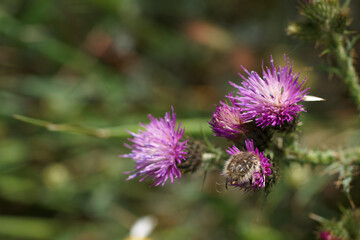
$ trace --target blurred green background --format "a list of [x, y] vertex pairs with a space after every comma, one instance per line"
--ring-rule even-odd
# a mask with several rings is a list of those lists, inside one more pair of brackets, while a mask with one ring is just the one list
[[[173, 106], [179, 118], [187, 121], [189, 132], [194, 138], [201, 138], [201, 128], [211, 136], [207, 123], [216, 104], [232, 89], [227, 81], [241, 81], [237, 75], [242, 65], [249, 69], [260, 71], [262, 60], [267, 64], [272, 53], [277, 65], [282, 64], [284, 52], [294, 61], [296, 72], [301, 71], [301, 78], [307, 76], [312, 95], [326, 98], [326, 102], [306, 103], [307, 113], [303, 114], [301, 142], [303, 146], [337, 147], [359, 145], [359, 135], [356, 110], [339, 80], [317, 69], [324, 63], [318, 58], [319, 50], [314, 50], [314, 44], [302, 44], [286, 35], [285, 28], [289, 22], [298, 19], [296, 1], [280, 0], [243, 1], [239, 0], [185, 0], [176, 2], [163, 0], [0, 0], [0, 239], [18, 239], [93, 240], [124, 239], [135, 220], [141, 216], [152, 215], [159, 221], [151, 237], [155, 239], [250, 239], [314, 239], [317, 223], [309, 218], [309, 212], [331, 218], [340, 216], [339, 206], [349, 206], [345, 196], [333, 183], [336, 177], [322, 174], [323, 168], [291, 164], [282, 173], [282, 177], [265, 203], [263, 193], [243, 195], [240, 191], [225, 191], [219, 171], [209, 173], [202, 188], [203, 171], [183, 177], [180, 184], [168, 184], [164, 187], [150, 188], [148, 182], [127, 181], [123, 172], [131, 170], [134, 165], [132, 159], [121, 159], [116, 156], [129, 152], [123, 145], [128, 136], [124, 129], [140, 122], [147, 123], [147, 114], [151, 113], [158, 118]], [[100, 138], [78, 134], [52, 132], [14, 119], [14, 113], [55, 123], [66, 123], [102, 129], [114, 127], [115, 136], [105, 135]], [[211, 141], [225, 148], [230, 142], [210, 136]], [[352, 16], [357, 16], [360, 3], [352, 1]], [[356, 17], [350, 27], [359, 31], [360, 23]], [[354, 203], [360, 203], [360, 194], [353, 190]], [[359, 188], [359, 181], [354, 181], [354, 189]]]

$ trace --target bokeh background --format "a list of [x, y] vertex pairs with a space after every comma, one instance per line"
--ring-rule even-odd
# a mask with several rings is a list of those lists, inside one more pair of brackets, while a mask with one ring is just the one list
[[[337, 177], [324, 174], [323, 168], [293, 163], [283, 170], [281, 179], [265, 202], [263, 194], [243, 194], [239, 191], [225, 191], [219, 171], [209, 172], [203, 184], [204, 171], [182, 178], [180, 184], [167, 184], [163, 187], [149, 188], [150, 182], [127, 181], [123, 172], [131, 170], [134, 165], [131, 159], [121, 159], [116, 156], [129, 152], [123, 145], [127, 138], [126, 128], [134, 128], [140, 121], [147, 123], [147, 113], [160, 117], [173, 106], [193, 137], [201, 139], [201, 130], [218, 146], [226, 147], [230, 142], [213, 137], [207, 124], [216, 105], [232, 89], [228, 81], [241, 82], [237, 73], [242, 71], [240, 65], [259, 72], [263, 60], [266, 66], [272, 54], [277, 65], [282, 64], [284, 52], [295, 64], [295, 70], [308, 79], [307, 84], [311, 89], [311, 94], [325, 98], [326, 102], [305, 103], [308, 112], [302, 115], [301, 142], [302, 146], [335, 147], [359, 145], [358, 121], [355, 108], [340, 81], [320, 70], [324, 63], [319, 57], [320, 50], [315, 48], [315, 44], [303, 44], [287, 36], [285, 30], [288, 23], [299, 18], [295, 1], [281, 0], [259, 0], [255, 1], [233, 0], [186, 0], [180, 1], [152, 0], [0, 0], [0, 239], [18, 239], [93, 240], [124, 239], [135, 220], [143, 216], [150, 215], [157, 219], [157, 225], [151, 235], [152, 239], [208, 239], [314, 239], [318, 224], [308, 217], [311, 212], [328, 218], [340, 216], [339, 206], [349, 207], [344, 194], [333, 184]], [[55, 123], [66, 123], [101, 129], [110, 128], [112, 134], [99, 137], [52, 131], [14, 119], [14, 113]], [[360, 203], [359, 180], [354, 180], [352, 193], [355, 203]], [[359, 2], [352, 1], [352, 17], [359, 14]], [[360, 21], [355, 17], [350, 27], [359, 32]]]

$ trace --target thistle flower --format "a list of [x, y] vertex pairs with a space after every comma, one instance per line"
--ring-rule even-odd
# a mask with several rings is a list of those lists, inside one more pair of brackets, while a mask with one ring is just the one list
[[[212, 118], [210, 122], [208, 122], [211, 127], [213, 131], [215, 136], [223, 137], [227, 138], [231, 140], [236, 140], [240, 138], [245, 132], [244, 124], [246, 123], [241, 114], [241, 108], [236, 106], [236, 100], [230, 98], [231, 106], [221, 100], [220, 105], [216, 106], [216, 111], [212, 114]], [[232, 96], [231, 92], [228, 96]]]
[[262, 79], [256, 72], [250, 72], [243, 67], [244, 71], [248, 74], [247, 78], [240, 74], [239, 74], [244, 80], [240, 86], [231, 82], [229, 83], [236, 88], [238, 96], [227, 96], [237, 101], [236, 105], [244, 110], [243, 116], [245, 120], [250, 120], [255, 119], [257, 125], [263, 128], [267, 126], [280, 126], [287, 122], [291, 122], [301, 111], [305, 111], [302, 105], [297, 104], [308, 94], [309, 88], [301, 90], [304, 84], [305, 79], [301, 82], [298, 81], [300, 72], [296, 75], [292, 73], [292, 69], [293, 65], [290, 66], [288, 58], [284, 55], [287, 65], [284, 67], [275, 68], [273, 60], [271, 56], [271, 68], [266, 67], [263, 71], [263, 75]]
[[265, 187], [265, 177], [271, 175], [271, 164], [268, 158], [265, 157], [263, 152], [260, 152], [256, 147], [254, 150], [253, 140], [246, 140], [245, 143], [247, 152], [240, 151], [236, 146], [230, 147], [227, 151], [231, 156], [229, 160], [225, 164], [223, 174], [226, 178], [226, 185], [234, 186], [242, 188], [246, 192], [252, 189], [255, 191]]
[[140, 177], [140, 181], [149, 178], [153, 178], [155, 186], [164, 185], [168, 178], [170, 178], [172, 184], [175, 178], [181, 178], [181, 173], [176, 164], [180, 164], [185, 161], [187, 141], [180, 141], [185, 131], [181, 123], [176, 127], [176, 115], [172, 106], [172, 112], [167, 112], [164, 118], [157, 119], [149, 114], [150, 123], [148, 125], [140, 124], [146, 130], [139, 130], [138, 133], [129, 132], [134, 138], [128, 140], [134, 143], [131, 146], [125, 143], [125, 146], [132, 150], [129, 154], [120, 155], [120, 157], [132, 158], [136, 163], [134, 172], [125, 172], [125, 174], [131, 174], [127, 179], [127, 181], [136, 177]]
[[320, 240], [341, 240], [341, 238], [336, 237], [329, 231], [323, 231], [319, 234]]

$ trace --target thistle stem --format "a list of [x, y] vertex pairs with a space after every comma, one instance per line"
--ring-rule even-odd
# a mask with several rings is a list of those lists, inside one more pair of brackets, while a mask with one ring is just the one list
[[332, 44], [334, 44], [333, 53], [335, 59], [338, 67], [340, 76], [345, 84], [349, 92], [351, 97], [355, 103], [360, 112], [360, 88], [358, 76], [354, 67], [353, 60], [351, 56], [351, 49], [347, 49], [345, 45], [346, 40], [343, 35], [336, 33], [331, 35]]
[[301, 148], [291, 149], [286, 149], [286, 158], [290, 161], [296, 161], [302, 163], [309, 163], [315, 165], [329, 165], [333, 163], [341, 160], [342, 156], [344, 156], [348, 159], [351, 159], [353, 163], [360, 164], [360, 147], [354, 147], [356, 148], [351, 148], [343, 150], [336, 150], [338, 151], [328, 149], [324, 150], [312, 150], [304, 148], [300, 149]]

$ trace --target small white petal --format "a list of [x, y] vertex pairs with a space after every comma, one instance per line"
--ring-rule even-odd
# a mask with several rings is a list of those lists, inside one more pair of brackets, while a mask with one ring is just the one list
[[151, 233], [155, 226], [156, 226], [157, 222], [156, 218], [155, 218], [151, 216], [146, 216], [138, 219], [133, 225], [130, 230], [130, 238], [140, 238], [138, 239], [146, 238]]
[[212, 153], [203, 153], [202, 156], [203, 161], [205, 161], [215, 158], [216, 155]]
[[325, 99], [319, 97], [307, 95], [308, 96], [304, 96], [302, 100], [305, 101], [325, 101]]

